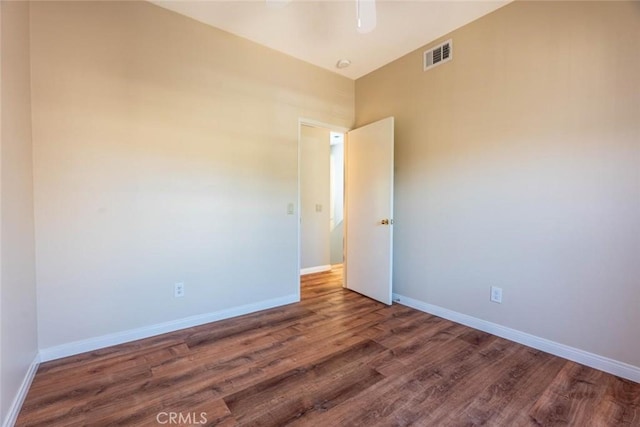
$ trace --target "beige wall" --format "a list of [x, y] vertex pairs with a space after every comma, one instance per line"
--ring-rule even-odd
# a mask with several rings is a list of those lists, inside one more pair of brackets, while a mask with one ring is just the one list
[[[301, 245], [301, 269], [330, 265], [330, 133], [328, 129], [303, 125], [300, 131], [300, 181]], [[316, 211], [316, 205], [321, 205], [321, 212]]]
[[[356, 118], [358, 126], [391, 115], [396, 117], [396, 155], [394, 292], [422, 301], [635, 365], [640, 364], [640, 93], [640, 2], [515, 2], [436, 41], [453, 38], [454, 60], [423, 73], [422, 48], [356, 81]], [[504, 302], [500, 305], [488, 301], [490, 284], [504, 288]]]
[[29, 36], [29, 2], [1, 2], [0, 6], [1, 24], [1, 147], [0, 214], [1, 220], [0, 245], [0, 319], [1, 395], [0, 422], [6, 419], [10, 407], [37, 353], [36, 292], [35, 275], [33, 196], [31, 131]]
[[[287, 204], [297, 201], [297, 155], [298, 117], [304, 117], [348, 127], [353, 120], [355, 82], [144, 2], [42, 2], [33, 5], [31, 13], [35, 198], [40, 347], [44, 348], [177, 319], [295, 295], [298, 289], [297, 252], [297, 215], [287, 215]], [[180, 299], [173, 298], [173, 284], [183, 280], [187, 295]]]

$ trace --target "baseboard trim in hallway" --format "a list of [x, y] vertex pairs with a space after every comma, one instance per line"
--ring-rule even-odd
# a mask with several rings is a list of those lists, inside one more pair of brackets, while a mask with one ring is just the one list
[[329, 271], [332, 269], [332, 265], [322, 265], [320, 266], [310, 267], [306, 268], [302, 268], [300, 271], [300, 275], [304, 275], [317, 273]]

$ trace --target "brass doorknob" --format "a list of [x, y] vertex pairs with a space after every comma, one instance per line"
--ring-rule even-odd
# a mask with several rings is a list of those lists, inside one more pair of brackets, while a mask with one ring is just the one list
[[389, 225], [389, 221], [388, 219], [385, 219], [381, 220], [381, 225]]

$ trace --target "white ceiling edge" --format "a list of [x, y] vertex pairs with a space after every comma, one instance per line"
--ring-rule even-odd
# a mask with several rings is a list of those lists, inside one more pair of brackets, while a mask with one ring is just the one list
[[[431, 1], [377, 0], [377, 26], [371, 33], [359, 34], [356, 27], [356, 0], [294, 0], [275, 7], [267, 5], [266, 1], [242, 0], [223, 1], [219, 0], [149, 0], [154, 4], [291, 56], [352, 79], [357, 79], [509, 3], [512, 0], [467, 0]], [[349, 59], [352, 64], [347, 68], [339, 69], [335, 66], [339, 59]]]

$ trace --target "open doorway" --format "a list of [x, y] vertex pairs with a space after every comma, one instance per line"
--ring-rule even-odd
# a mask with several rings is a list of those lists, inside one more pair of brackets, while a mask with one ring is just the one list
[[[312, 280], [302, 280], [303, 284], [323, 280], [331, 270], [331, 232], [340, 233], [337, 226], [344, 222], [343, 248], [343, 272], [340, 276], [342, 286], [386, 304], [392, 303], [393, 216], [394, 140], [394, 117], [388, 117], [352, 130], [341, 130], [300, 120], [299, 145], [299, 251], [298, 266], [301, 275], [316, 273]], [[343, 211], [339, 216], [332, 212], [341, 202], [331, 203], [331, 130], [343, 134], [343, 148], [335, 151], [342, 152], [343, 164], [341, 168], [343, 172], [342, 195]], [[310, 196], [306, 186], [316, 181], [316, 172], [323, 189], [319, 197]], [[326, 205], [331, 206], [326, 213]]]
[[300, 199], [299, 203], [300, 221], [300, 274], [303, 276], [335, 270], [341, 272], [344, 258], [344, 146], [345, 130], [333, 130], [326, 126], [301, 122], [300, 127], [299, 150], [300, 162], [299, 173]]

